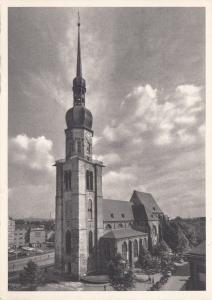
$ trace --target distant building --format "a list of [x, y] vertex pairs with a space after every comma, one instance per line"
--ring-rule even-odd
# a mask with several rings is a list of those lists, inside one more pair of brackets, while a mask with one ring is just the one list
[[14, 234], [14, 246], [17, 248], [21, 247], [25, 245], [25, 238], [27, 230], [25, 226], [16, 226]]
[[206, 288], [206, 248], [205, 241], [204, 241], [188, 253], [188, 259], [190, 266], [190, 274], [191, 274], [189, 290], [205, 290]]
[[14, 220], [10, 217], [9, 216], [8, 223], [8, 247], [13, 247], [14, 245], [14, 241], [15, 225], [15, 220]]
[[44, 226], [41, 227], [31, 228], [30, 233], [30, 245], [34, 247], [41, 247], [42, 244], [45, 243], [46, 238], [46, 234], [45, 231]]

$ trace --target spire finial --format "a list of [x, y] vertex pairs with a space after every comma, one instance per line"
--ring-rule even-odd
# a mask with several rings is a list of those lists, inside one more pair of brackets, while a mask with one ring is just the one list
[[74, 102], [74, 105], [85, 105], [85, 99], [86, 87], [86, 83], [82, 76], [82, 70], [81, 55], [80, 36], [80, 15], [78, 10], [78, 19], [77, 23], [78, 29], [78, 36], [77, 55], [76, 76], [73, 81]]
[[77, 58], [77, 77], [82, 77], [82, 71], [81, 58], [81, 54], [80, 39], [80, 15], [78, 10], [78, 24], [77, 22], [78, 30], [78, 43]]
[[78, 9], [78, 23], [77, 24], [79, 28], [80, 26], [80, 14]]

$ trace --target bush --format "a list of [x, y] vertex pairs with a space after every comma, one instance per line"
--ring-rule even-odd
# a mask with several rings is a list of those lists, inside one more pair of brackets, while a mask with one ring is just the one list
[[120, 254], [118, 254], [113, 258], [115, 259], [111, 260], [108, 266], [108, 273], [110, 280], [111, 284], [115, 290], [123, 291], [125, 290], [126, 291], [132, 289], [135, 285], [135, 276], [132, 270], [130, 270], [127, 266], [125, 262], [122, 258]]
[[146, 248], [142, 247], [141, 246], [141, 250], [138, 258], [137, 265], [138, 267], [142, 267], [144, 269], [151, 268], [154, 264], [154, 262], [152, 256], [148, 250]]
[[31, 259], [27, 264], [27, 266], [23, 268], [25, 269], [20, 273], [19, 278], [19, 280], [22, 285], [27, 286], [29, 290], [34, 290], [36, 289], [38, 285], [42, 285], [45, 284], [46, 280], [44, 273], [44, 272], [39, 269], [36, 263], [34, 263]]

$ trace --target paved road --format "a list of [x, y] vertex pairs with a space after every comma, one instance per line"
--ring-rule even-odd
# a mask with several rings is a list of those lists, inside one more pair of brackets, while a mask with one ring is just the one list
[[55, 254], [54, 252], [49, 252], [47, 253], [39, 255], [33, 256], [32, 256], [20, 259], [14, 260], [8, 262], [8, 269], [9, 273], [11, 272], [20, 271], [24, 268], [29, 260], [31, 260], [35, 262], [38, 266], [42, 266], [54, 264], [54, 260]]

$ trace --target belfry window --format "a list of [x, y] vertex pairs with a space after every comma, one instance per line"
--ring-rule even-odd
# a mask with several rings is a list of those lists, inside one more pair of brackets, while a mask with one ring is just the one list
[[70, 170], [66, 171], [64, 173], [64, 180], [65, 190], [71, 190], [72, 184], [72, 174]]
[[81, 145], [82, 147], [81, 142], [80, 140], [77, 140], [77, 152], [78, 154], [82, 154], [82, 148]]
[[90, 172], [90, 190], [93, 190], [93, 172]]
[[92, 192], [93, 188], [93, 172], [88, 170], [86, 172], [86, 188], [87, 190], [91, 190]]
[[92, 201], [93, 200], [89, 199], [88, 206], [88, 219], [91, 220], [92, 220]]

